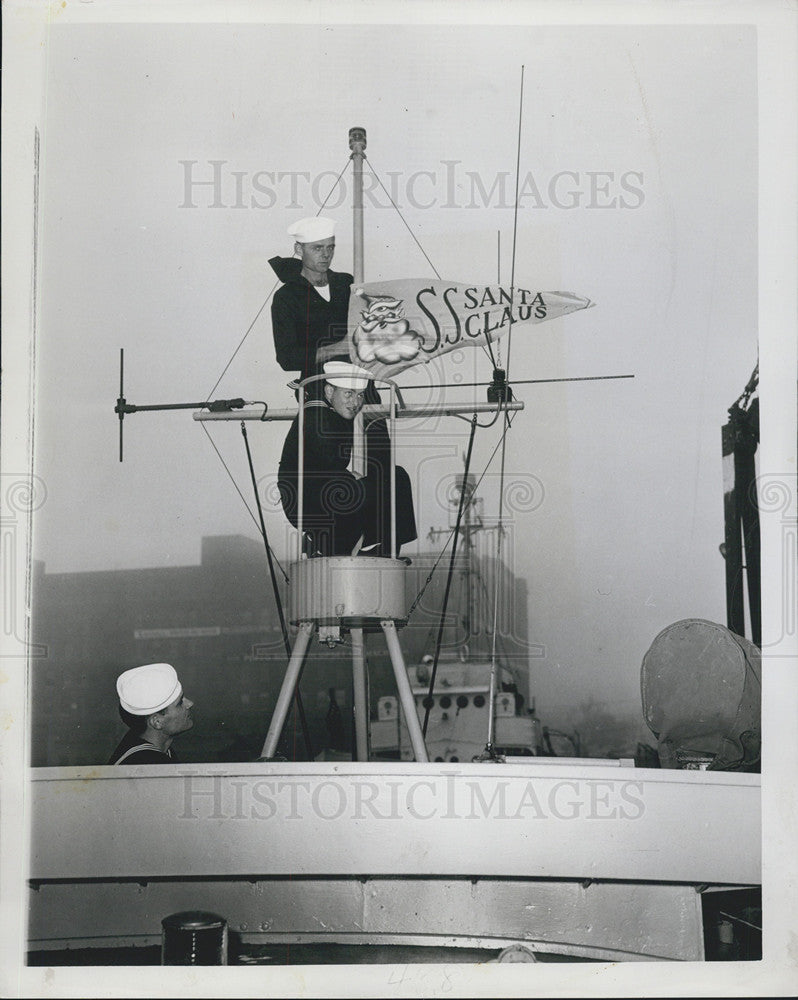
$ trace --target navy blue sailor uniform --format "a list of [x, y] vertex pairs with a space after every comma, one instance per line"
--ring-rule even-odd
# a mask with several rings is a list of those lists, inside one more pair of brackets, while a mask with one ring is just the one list
[[[303, 530], [310, 536], [312, 551], [325, 555], [350, 555], [360, 536], [365, 535], [363, 546], [382, 543], [378, 554], [390, 555], [390, 445], [383, 421], [376, 421], [367, 431], [367, 472], [364, 478], [357, 478], [347, 469], [351, 458], [354, 432], [353, 421], [340, 416], [325, 400], [310, 400], [305, 405], [304, 435]], [[278, 483], [283, 509], [289, 521], [297, 528], [299, 417], [293, 421], [284, 443], [279, 468]], [[417, 538], [410, 479], [404, 468], [396, 466], [396, 548]]]
[[146, 740], [140, 735], [129, 729], [108, 760], [108, 765], [123, 765], [179, 763], [170, 746], [166, 751], [162, 751]]
[[[325, 360], [350, 360], [345, 342], [348, 326], [350, 288], [354, 279], [351, 274], [328, 270], [329, 301], [302, 275], [302, 263], [300, 259], [275, 256], [269, 260], [269, 264], [283, 284], [274, 295], [271, 308], [272, 330], [277, 361], [284, 371], [299, 372], [299, 380], [323, 373], [323, 365], [317, 361], [318, 348], [341, 342], [341, 350]], [[380, 395], [371, 381], [365, 395], [365, 403], [380, 403]], [[306, 389], [308, 398], [321, 399], [321, 381], [310, 385]]]
[[[344, 341], [347, 331], [350, 287], [354, 279], [351, 274], [328, 270], [329, 301], [302, 275], [302, 263], [300, 259], [275, 256], [268, 262], [283, 284], [274, 295], [271, 308], [272, 328], [277, 361], [285, 371], [298, 372], [300, 380], [321, 373], [323, 369], [316, 359], [320, 347]], [[342, 342], [340, 359], [348, 361], [348, 351]], [[318, 397], [319, 384], [315, 384], [308, 390], [314, 398]]]

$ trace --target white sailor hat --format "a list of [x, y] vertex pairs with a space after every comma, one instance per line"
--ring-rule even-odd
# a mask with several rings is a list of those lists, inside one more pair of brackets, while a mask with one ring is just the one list
[[316, 216], [302, 219], [290, 226], [287, 231], [289, 235], [293, 236], [297, 242], [307, 243], [330, 238], [334, 235], [335, 221], [328, 218]]
[[367, 370], [346, 362], [338, 361], [329, 361], [323, 365], [327, 383], [336, 387], [358, 391], [364, 391], [367, 387], [370, 375]]
[[174, 702], [182, 693], [182, 688], [174, 667], [166, 663], [153, 663], [132, 668], [122, 673], [117, 680], [116, 685], [121, 707], [133, 715], [148, 716], [162, 710]]

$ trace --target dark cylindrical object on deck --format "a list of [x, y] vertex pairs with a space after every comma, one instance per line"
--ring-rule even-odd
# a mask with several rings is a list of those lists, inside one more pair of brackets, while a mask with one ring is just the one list
[[216, 913], [201, 911], [185, 911], [170, 915], [162, 920], [162, 965], [226, 965], [228, 950], [228, 930], [227, 921]]

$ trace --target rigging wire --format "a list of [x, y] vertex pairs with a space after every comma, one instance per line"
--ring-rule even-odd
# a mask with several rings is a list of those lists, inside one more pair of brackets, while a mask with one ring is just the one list
[[[279, 279], [274, 284], [227, 362], [204, 402], [209, 402], [259, 318], [280, 284]], [[258, 523], [244, 496], [209, 433], [203, 423], [203, 428], [217, 455], [243, 502], [250, 516], [258, 528]], [[318, 216], [324, 208], [339, 184], [351, 160], [350, 156], [337, 176], [331, 188], [316, 214]], [[278, 560], [278, 565], [287, 582], [288, 578]]]
[[[262, 534], [257, 520], [255, 516], [224, 459], [203, 422], [201, 425], [209, 441], [243, 503], [258, 530], [258, 534]], [[283, 567], [275, 555], [275, 561], [286, 582], [288, 582], [288, 577]]]
[[[409, 233], [434, 272], [438, 280], [443, 280], [440, 274], [414, 233], [401, 211], [392, 198], [382, 181], [371, 160], [367, 160], [372, 173], [393, 207], [402, 220]], [[481, 345], [484, 353], [488, 356], [495, 367], [496, 365], [491, 345], [490, 335], [487, 334], [487, 345]]]
[[[509, 422], [506, 418], [501, 440], [501, 464], [499, 484], [499, 511], [497, 525], [496, 562], [496, 578], [494, 592], [494, 601], [492, 631], [491, 666], [489, 697], [490, 710], [488, 720], [488, 737], [486, 745], [486, 753], [492, 756], [494, 731], [493, 708], [496, 693], [497, 665], [496, 655], [497, 649], [496, 643], [497, 633], [500, 571], [504, 530], [503, 523], [504, 501], [504, 485], [507, 432], [509, 428]], [[505, 419], [507, 414], [505, 410]]]
[[[478, 582], [481, 588], [485, 605], [487, 605], [489, 598], [489, 594], [487, 584], [481, 573], [478, 565], [473, 569]], [[499, 638], [500, 650], [504, 659], [509, 660], [510, 658], [507, 652], [507, 647], [504, 641], [504, 637], [500, 635]], [[541, 656], [545, 648], [539, 644], [533, 644], [532, 648], [540, 651]]]
[[[268, 539], [253, 461], [245, 422], [241, 420], [241, 432], [244, 439], [251, 480], [255, 496], [258, 513], [260, 528], [266, 551], [271, 581], [286, 653], [289, 658], [292, 652], [284, 613], [274, 568], [273, 552]], [[312, 747], [308, 743], [308, 750], [313, 758]], [[294, 694], [299, 695], [298, 684]], [[304, 714], [302, 710], [303, 724], [304, 728]]]
[[436, 677], [445, 622], [445, 618], [457, 550], [457, 544], [463, 510], [466, 502], [466, 482], [468, 476], [477, 422], [476, 413], [472, 419], [463, 477], [463, 488], [461, 489], [454, 531], [454, 539], [444, 596], [432, 669], [429, 684], [429, 689], [425, 707], [425, 714], [421, 733], [426, 737], [434, 687]]
[[384, 192], [386, 196], [406, 227], [412, 238], [420, 250], [434, 272], [438, 280], [443, 280], [440, 274], [421, 244], [399, 208], [384, 185], [371, 160], [367, 158], [364, 153], [364, 159], [366, 159], [373, 175]]
[[[289, 662], [292, 652], [288, 631], [274, 568], [274, 562], [265, 524], [245, 421], [241, 421], [241, 432], [244, 440], [251, 480], [254, 491], [260, 524], [260, 528], [266, 551], [271, 582], [285, 649]], [[316, 757], [312, 742], [300, 690], [298, 679], [293, 691], [293, 697], [303, 734], [306, 750], [310, 761]]]
[[219, 385], [244, 343], [280, 283], [278, 279], [275, 283], [253, 319], [211, 390], [208, 394], [205, 403], [209, 402]]
[[[506, 439], [510, 424], [508, 411], [505, 410], [504, 428], [501, 439], [501, 464], [499, 486], [499, 510], [497, 526], [496, 561], [496, 574], [492, 630], [491, 669], [489, 694], [488, 735], [484, 754], [489, 758], [494, 756], [494, 708], [497, 680], [497, 634], [500, 571], [504, 530], [503, 524], [504, 508], [504, 486], [506, 455]], [[523, 108], [524, 78], [524, 68], [522, 64], [521, 72], [517, 150], [515, 196], [513, 229], [513, 242], [511, 260], [510, 320], [508, 338], [506, 381], [510, 384], [510, 362], [513, 327], [512, 308], [514, 295], [517, 242], [518, 194], [520, 175], [520, 160]]]
[[[501, 231], [500, 228], [497, 232], [497, 284], [501, 287]], [[501, 344], [499, 340], [497, 344], [496, 358], [493, 362], [494, 368], [501, 368]], [[512, 306], [512, 288], [511, 290], [511, 308]]]
[[[408, 621], [418, 605], [423, 595], [430, 583], [437, 568], [444, 556], [449, 544], [454, 536], [454, 528], [452, 528], [449, 533], [444, 544], [427, 577], [421, 589], [412, 603], [407, 615]], [[483, 470], [476, 481], [473, 493], [478, 488], [489, 468], [501, 444], [501, 439], [495, 446]], [[513, 417], [509, 422], [511, 426]]]
[[234, 487], [238, 493], [253, 522], [258, 528], [258, 522], [247, 501], [237, 484], [230, 470], [207, 429], [204, 422], [201, 422], [201, 426], [210, 443], [217, 455], [229, 477]]
[[[479, 567], [475, 567], [474, 571], [485, 595], [485, 600], [488, 601], [487, 589], [484, 581], [479, 571]], [[426, 649], [435, 631], [435, 624], [433, 623], [427, 632], [427, 636], [422, 645], [422, 648]], [[474, 544], [467, 534], [464, 539], [465, 545], [474, 553]], [[472, 492], [465, 506], [465, 510], [474, 503]], [[431, 531], [429, 537], [431, 538], [434, 532]]]
[[348, 166], [352, 159], [354, 154], [350, 154], [341, 170], [337, 176], [327, 196], [322, 203], [316, 215], [318, 216], [324, 208], [339, 184]]
[[[634, 374], [622, 374], [620, 375], [607, 375], [572, 377], [565, 377], [542, 379], [531, 379], [514, 381], [513, 386], [538, 384], [602, 380], [612, 380], [634, 378]], [[413, 390], [427, 389], [475, 387], [489, 387], [495, 383], [489, 382], [453, 382], [451, 383], [443, 383], [408, 385], [400, 387], [402, 392]]]
[[494, 355], [491, 336], [489, 332], [486, 332], [486, 344], [482, 345], [483, 351], [489, 358], [494, 369], [501, 367], [501, 341], [497, 339], [497, 356]]
[[506, 367], [507, 379], [509, 383], [511, 350], [513, 329], [513, 302], [515, 291], [515, 273], [517, 242], [517, 231], [519, 199], [520, 163], [524, 86], [524, 65], [521, 65], [521, 73], [517, 149], [516, 174], [514, 213], [513, 226], [513, 238], [511, 260], [510, 318], [507, 340], [507, 362]]
[[[275, 283], [244, 334], [207, 397], [206, 402], [212, 397], [221, 381], [249, 335], [254, 326], [279, 285], [280, 281], [278, 279]], [[316, 214], [318, 216], [325, 207], [337, 187], [340, 183], [342, 177], [347, 168], [350, 158], [348, 158], [342, 169], [337, 176], [328, 194], [324, 200]]]
[[497, 232], [497, 283], [501, 286], [501, 231], [500, 228]]

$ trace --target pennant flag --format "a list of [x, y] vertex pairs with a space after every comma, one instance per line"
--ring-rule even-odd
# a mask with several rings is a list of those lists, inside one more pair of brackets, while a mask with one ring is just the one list
[[390, 378], [412, 365], [427, 363], [455, 349], [492, 343], [507, 333], [510, 328], [527, 327], [591, 306], [591, 300], [564, 292], [544, 292], [493, 285], [425, 279], [402, 279], [351, 286], [347, 336], [344, 344], [333, 345], [339, 354], [345, 345], [352, 363], [367, 369], [376, 376]]

